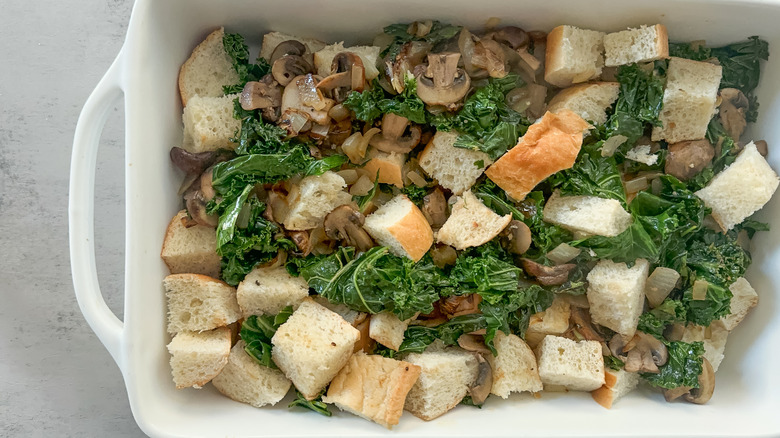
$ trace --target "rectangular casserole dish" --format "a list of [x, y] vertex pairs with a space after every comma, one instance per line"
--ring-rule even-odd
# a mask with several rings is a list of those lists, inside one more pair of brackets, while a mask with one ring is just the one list
[[[167, 223], [181, 205], [176, 192], [182, 177], [168, 160], [169, 149], [181, 142], [181, 106], [176, 83], [179, 68], [197, 43], [219, 25], [246, 36], [256, 55], [263, 32], [274, 30], [331, 41], [367, 42], [386, 24], [431, 18], [479, 29], [491, 16], [533, 31], [566, 23], [610, 32], [642, 24], [664, 23], [668, 28], [671, 42], [704, 39], [711, 45], [726, 44], [756, 34], [769, 41], [771, 56], [764, 69], [757, 93], [761, 104], [759, 120], [752, 128], [751, 138], [767, 140], [770, 147], [769, 162], [778, 171], [780, 165], [780, 133], [780, 1], [657, 0], [653, 2], [577, 1], [512, 2], [496, 0], [428, 2], [405, 0], [378, 2], [347, 0], [336, 2], [287, 1], [138, 0], [134, 7], [125, 43], [116, 59], [87, 102], [77, 125], [72, 160], [70, 196], [70, 243], [75, 292], [86, 319], [112, 355], [123, 373], [133, 414], [143, 431], [151, 436], [449, 436], [780, 436], [780, 374], [775, 370], [780, 360], [780, 201], [776, 196], [757, 216], [772, 225], [772, 232], [760, 234], [752, 250], [754, 261], [747, 276], [760, 295], [760, 304], [730, 338], [711, 402], [704, 406], [665, 402], [660, 394], [645, 390], [635, 391], [608, 411], [594, 402], [588, 393], [544, 394], [539, 400], [525, 394], [503, 401], [494, 398], [481, 410], [462, 406], [437, 420], [427, 423], [406, 413], [393, 432], [349, 414], [337, 412], [331, 419], [287, 407], [288, 398], [273, 408], [258, 409], [225, 398], [209, 385], [202, 390], [176, 390], [172, 383], [166, 348], [166, 305], [160, 280], [169, 272], [158, 256]], [[123, 95], [126, 118], [126, 243], [124, 321], [117, 319], [106, 306], [98, 288], [93, 246], [94, 170], [100, 132], [112, 104]]]

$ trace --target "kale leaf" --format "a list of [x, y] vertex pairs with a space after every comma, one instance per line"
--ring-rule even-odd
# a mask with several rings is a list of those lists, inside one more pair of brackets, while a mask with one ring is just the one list
[[405, 81], [405, 88], [403, 92], [394, 96], [388, 95], [375, 79], [371, 87], [361, 92], [353, 91], [349, 93], [343, 105], [354, 112], [357, 119], [370, 124], [386, 113], [393, 113], [406, 118], [412, 122], [422, 124], [426, 122], [425, 105], [417, 95], [417, 82], [412, 76], [406, 76]]
[[594, 145], [581, 149], [580, 154], [572, 168], [558, 172], [549, 178], [550, 185], [559, 189], [563, 196], [595, 196], [608, 199], [617, 199], [625, 208], [626, 204], [626, 196], [620, 173], [614, 157], [602, 157]]
[[412, 202], [419, 206], [421, 205], [425, 196], [429, 193], [430, 189], [429, 187], [422, 187], [412, 184], [401, 189], [401, 193], [405, 194]]
[[652, 335], [660, 340], [664, 340], [663, 333], [667, 326], [676, 323], [686, 323], [686, 309], [682, 302], [670, 299], [666, 299], [657, 307], [640, 315], [637, 330]]
[[720, 145], [718, 155], [714, 157], [711, 163], [699, 173], [688, 181], [688, 186], [693, 192], [705, 187], [711, 181], [713, 177], [735, 161], [738, 150], [735, 140], [728, 136], [720, 121], [717, 117], [713, 117], [708, 126], [706, 137], [709, 142], [714, 145]]
[[424, 41], [434, 46], [455, 36], [461, 31], [461, 27], [439, 22], [434, 20], [428, 33], [421, 37], [408, 33], [410, 24], [405, 23], [401, 23], [390, 25], [384, 28], [384, 33], [393, 37], [393, 40], [388, 47], [384, 48], [380, 54], [381, 57], [393, 60], [400, 51], [402, 46], [407, 43], [413, 41]]
[[233, 66], [239, 77], [239, 83], [232, 85], [223, 87], [224, 94], [231, 94], [240, 93], [247, 82], [254, 81], [258, 81], [264, 76], [270, 72], [271, 67], [267, 60], [260, 58], [256, 59], [256, 64], [249, 63], [249, 51], [243, 36], [239, 34], [225, 34], [223, 37], [223, 46], [226, 52], [231, 59]]
[[622, 151], [633, 145], [644, 133], [646, 125], [657, 126], [661, 124], [658, 116], [663, 105], [664, 79], [653, 70], [647, 70], [638, 64], [620, 66], [617, 73], [617, 79], [620, 84], [620, 90], [613, 114], [609, 118], [606, 124], [608, 136], [621, 135], [627, 137]]
[[262, 365], [274, 369], [278, 368], [271, 358], [272, 345], [271, 340], [279, 327], [286, 322], [293, 312], [292, 306], [287, 306], [274, 316], [264, 315], [253, 315], [247, 318], [241, 325], [240, 336], [245, 344], [245, 351], [252, 357]]
[[449, 278], [458, 284], [458, 294], [479, 293], [483, 300], [492, 304], [498, 304], [505, 294], [517, 291], [518, 285], [518, 280], [521, 270], [511, 262], [511, 260], [497, 242], [493, 241], [485, 245], [469, 249], [459, 255], [454, 266], [450, 272]]
[[660, 372], [658, 374], [646, 373], [640, 375], [653, 386], [669, 389], [685, 386], [693, 388], [699, 388], [698, 378], [702, 371], [703, 355], [704, 351], [703, 342], [698, 342], [688, 343], [676, 341], [667, 343], [667, 348], [669, 357], [667, 363], [659, 368]]
[[288, 408], [299, 407], [313, 411], [317, 413], [328, 417], [332, 416], [332, 412], [329, 409], [328, 405], [322, 401], [322, 394], [319, 394], [315, 399], [311, 400], [307, 400], [300, 391], [296, 390], [296, 397], [288, 406]]
[[284, 139], [287, 135], [286, 131], [273, 124], [267, 123], [262, 119], [259, 110], [246, 111], [240, 105], [238, 97], [234, 101], [234, 118], [241, 120], [241, 126], [236, 136], [230, 140], [238, 144], [235, 150], [237, 155], [261, 154], [270, 154], [288, 151], [291, 147], [290, 142]]

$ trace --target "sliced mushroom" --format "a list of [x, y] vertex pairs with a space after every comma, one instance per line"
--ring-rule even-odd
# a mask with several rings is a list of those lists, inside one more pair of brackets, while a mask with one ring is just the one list
[[766, 141], [764, 140], [756, 140], [758, 141], [754, 141], [754, 143], [758, 151], [763, 157], [767, 157], [768, 153], [768, 145]]
[[307, 88], [310, 83], [314, 89], [315, 78], [310, 74], [302, 76], [298, 76], [285, 87], [282, 96], [282, 101], [280, 122], [280, 126], [288, 130], [291, 135], [295, 135], [299, 132], [304, 131], [306, 122], [311, 121], [318, 124], [327, 125], [330, 119], [328, 112], [335, 103], [332, 99], [324, 98], [325, 106], [320, 109], [316, 109], [313, 107], [305, 104], [300, 91], [300, 87]]
[[293, 81], [293, 79], [299, 76], [304, 75], [313, 71], [312, 65], [301, 56], [293, 55], [287, 55], [278, 59], [273, 63], [271, 71], [274, 79], [282, 86], [286, 86]]
[[501, 44], [494, 40], [488, 39], [482, 39], [475, 43], [471, 63], [474, 67], [486, 70], [490, 77], [499, 78], [505, 77], [508, 72], [506, 64], [506, 57]]
[[423, 41], [410, 41], [402, 46], [394, 60], [386, 62], [387, 68], [386, 72], [389, 79], [389, 82], [395, 92], [400, 93], [404, 91], [405, 87], [406, 76], [414, 71], [415, 67], [423, 63], [427, 54], [429, 53], [432, 47], [430, 43]]
[[381, 132], [371, 138], [369, 144], [379, 150], [390, 153], [394, 152], [399, 153], [409, 153], [418, 143], [421, 136], [421, 129], [417, 126], [409, 126], [409, 135], [404, 135], [409, 125], [409, 120], [402, 116], [392, 113], [386, 113], [383, 117], [382, 121]]
[[446, 266], [455, 264], [457, 260], [457, 253], [454, 248], [448, 245], [438, 244], [431, 250], [431, 254], [434, 264], [441, 269], [442, 269]]
[[475, 381], [469, 386], [468, 391], [473, 403], [476, 405], [480, 405], [484, 403], [492, 390], [493, 379], [491, 366], [480, 353], [474, 353], [478, 363], [478, 372]]
[[468, 75], [469, 76], [474, 79], [479, 79], [487, 77], [488, 75], [487, 71], [477, 67], [472, 64], [472, 60], [476, 46], [476, 42], [480, 39], [474, 35], [464, 27], [459, 34], [458, 45], [459, 50], [462, 56], [464, 68]]
[[686, 181], [696, 175], [709, 164], [710, 164], [715, 154], [715, 148], [705, 139], [679, 142], [669, 145], [665, 166], [665, 173], [674, 176], [682, 181]]
[[471, 80], [464, 70], [458, 67], [459, 53], [428, 54], [428, 66], [424, 73], [416, 73], [418, 95], [422, 101], [429, 105], [442, 105], [452, 109], [457, 107], [456, 103], [464, 97], [470, 88]]
[[479, 305], [482, 300], [481, 295], [474, 293], [472, 294], [460, 295], [456, 295], [443, 298], [439, 301], [439, 311], [449, 319], [459, 316], [480, 313]]
[[570, 313], [570, 321], [579, 334], [586, 340], [593, 340], [601, 342], [604, 342], [604, 339], [593, 326], [589, 310], [581, 307], [572, 306]]
[[478, 353], [485, 354], [492, 354], [485, 344], [483, 335], [471, 334], [464, 334], [459, 337], [457, 341], [459, 346], [465, 350]]
[[442, 190], [437, 186], [434, 190], [423, 198], [422, 213], [433, 229], [438, 229], [443, 226], [447, 219], [447, 202]]
[[742, 91], [734, 88], [725, 88], [720, 90], [721, 103], [719, 111], [721, 122], [724, 128], [731, 138], [738, 142], [747, 125], [745, 114], [749, 107], [749, 101]]
[[308, 231], [290, 231], [289, 235], [291, 239], [295, 244], [298, 249], [301, 256], [305, 257], [311, 253], [312, 247]]
[[356, 247], [359, 252], [364, 252], [374, 246], [374, 242], [368, 234], [362, 227], [365, 219], [363, 215], [348, 205], [338, 206], [326, 216], [324, 220], [324, 225], [325, 233], [329, 238], [342, 241], [345, 245]]
[[507, 238], [509, 242], [508, 249], [509, 252], [515, 254], [523, 254], [529, 249], [532, 242], [532, 236], [530, 228], [523, 222], [518, 220], [513, 219], [504, 231], [507, 233]]
[[529, 259], [523, 258], [522, 257], [521, 262], [523, 268], [529, 276], [534, 277], [541, 285], [550, 286], [561, 285], [567, 281], [570, 273], [576, 266], [575, 264], [565, 264], [553, 266], [546, 266], [535, 262]]
[[512, 26], [507, 26], [495, 31], [492, 35], [493, 39], [508, 46], [514, 50], [521, 48], [527, 47], [530, 41], [530, 38], [527, 32], [518, 27]]
[[277, 60], [287, 55], [302, 56], [306, 53], [306, 46], [302, 43], [296, 40], [287, 40], [280, 43], [276, 47], [273, 51], [270, 57], [269, 61], [272, 65]]
[[317, 87], [321, 91], [330, 95], [338, 102], [343, 102], [350, 91], [363, 91], [366, 82], [365, 75], [365, 68], [360, 57], [352, 52], [340, 52], [334, 57], [331, 67], [331, 74], [320, 81]]
[[609, 348], [614, 355], [625, 362], [625, 370], [629, 372], [659, 373], [658, 366], [664, 365], [668, 360], [668, 351], [663, 343], [654, 337], [643, 332], [637, 331], [635, 335], [626, 343], [621, 334], [615, 334], [609, 343]]
[[709, 401], [714, 393], [715, 381], [715, 373], [711, 364], [707, 358], [702, 358], [702, 372], [698, 379], [699, 387], [690, 389], [689, 393], [684, 395], [683, 397], [686, 401], [697, 404], [703, 404]]
[[188, 190], [184, 194], [184, 199], [187, 211], [194, 221], [201, 225], [211, 227], [216, 227], [218, 220], [218, 216], [214, 214], [208, 214], [206, 211], [206, 205], [207, 201], [200, 189], [201, 184], [192, 184]]
[[688, 394], [691, 388], [686, 386], [679, 386], [679, 387], [668, 389], [663, 390], [664, 397], [667, 402], [671, 402], [683, 396], [684, 395]]
[[170, 151], [169, 156], [174, 165], [189, 175], [194, 175], [198, 176], [202, 174], [205, 169], [218, 162], [225, 161], [235, 156], [232, 152], [222, 151], [212, 151], [197, 153], [191, 153], [180, 147], [173, 147]]

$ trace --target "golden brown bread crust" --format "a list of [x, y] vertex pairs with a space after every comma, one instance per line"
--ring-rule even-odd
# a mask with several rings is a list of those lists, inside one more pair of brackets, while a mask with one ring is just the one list
[[559, 58], [558, 52], [562, 44], [564, 26], [562, 25], [554, 28], [548, 33], [546, 42], [545, 63], [545, 80], [551, 83], [553, 83], [549, 81], [558, 82], [553, 78], [554, 72], [555, 74], [560, 67], [560, 62], [556, 62], [556, 58]]
[[379, 182], [382, 183], [395, 185], [396, 187], [403, 188], [404, 186], [402, 174], [402, 167], [380, 156], [371, 159], [365, 164], [364, 169], [371, 175], [376, 175], [377, 171], [379, 172]]
[[555, 114], [547, 112], [539, 122], [531, 126], [515, 147], [510, 150], [486, 170], [485, 174], [515, 200], [520, 201], [539, 183], [556, 172], [572, 167], [581, 148], [584, 130], [591, 125], [570, 110], [564, 109]]
[[657, 51], [659, 56], [658, 59], [664, 59], [669, 57], [669, 52], [668, 35], [667, 28], [662, 24], [655, 25], [657, 37]]
[[408, 214], [391, 226], [387, 228], [388, 232], [395, 237], [412, 260], [416, 262], [420, 260], [426, 253], [433, 243], [433, 232], [428, 222], [418, 207], [411, 202], [411, 208]]
[[617, 375], [609, 370], [605, 370], [605, 384], [601, 387], [591, 392], [592, 397], [597, 403], [610, 410], [614, 400], [614, 393], [612, 389], [617, 382]]
[[224, 28], [220, 27], [209, 34], [192, 52], [190, 56], [181, 67], [178, 79], [178, 83], [182, 104], [184, 106], [186, 106], [188, 100], [191, 96], [186, 93], [185, 89], [186, 75], [188, 70], [202, 47], [206, 47], [212, 43], [213, 39], [222, 39], [224, 35]]

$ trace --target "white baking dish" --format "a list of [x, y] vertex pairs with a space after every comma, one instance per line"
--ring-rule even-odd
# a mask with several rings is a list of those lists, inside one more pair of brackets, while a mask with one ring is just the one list
[[[402, 0], [379, 2], [350, 0], [335, 2], [279, 1], [139, 0], [134, 7], [125, 43], [118, 56], [85, 105], [76, 130], [72, 161], [70, 199], [70, 242], [75, 292], [85, 317], [118, 364], [124, 376], [133, 413], [141, 428], [151, 436], [554, 436], [780, 436], [780, 373], [776, 372], [780, 359], [780, 201], [776, 196], [758, 217], [773, 224], [773, 230], [755, 241], [754, 262], [747, 276], [760, 294], [761, 304], [729, 339], [725, 359], [718, 372], [715, 395], [708, 405], [670, 404], [651, 391], [635, 391], [608, 411], [592, 401], [589, 394], [544, 395], [540, 401], [529, 396], [514, 396], [509, 402], [492, 398], [482, 410], [463, 406], [435, 421], [426, 423], [406, 413], [393, 432], [349, 414], [337, 413], [330, 419], [299, 410], [289, 412], [284, 401], [274, 408], [258, 409], [225, 398], [212, 389], [177, 391], [172, 384], [166, 351], [165, 304], [161, 281], [168, 271], [158, 256], [167, 222], [181, 205], [176, 193], [181, 176], [169, 163], [168, 150], [181, 142], [181, 108], [176, 85], [178, 70], [196, 43], [218, 25], [245, 35], [256, 48], [264, 31], [276, 30], [328, 40], [367, 41], [384, 25], [429, 17], [477, 28], [491, 17], [501, 17], [504, 24], [547, 30], [557, 24], [574, 24], [606, 31], [659, 22], [667, 25], [671, 40], [705, 39], [711, 44], [724, 44], [757, 34], [770, 42], [771, 59], [766, 63], [758, 93], [762, 108], [752, 137], [769, 141], [769, 162], [780, 170], [780, 25], [780, 1], [748, 1], [658, 0], [650, 2], [587, 1], [546, 1], [528, 2], [490, 0], [442, 2]], [[123, 323], [111, 313], [101, 297], [95, 270], [93, 239], [94, 166], [100, 132], [111, 105], [123, 95], [126, 105], [126, 251], [125, 316]]]

